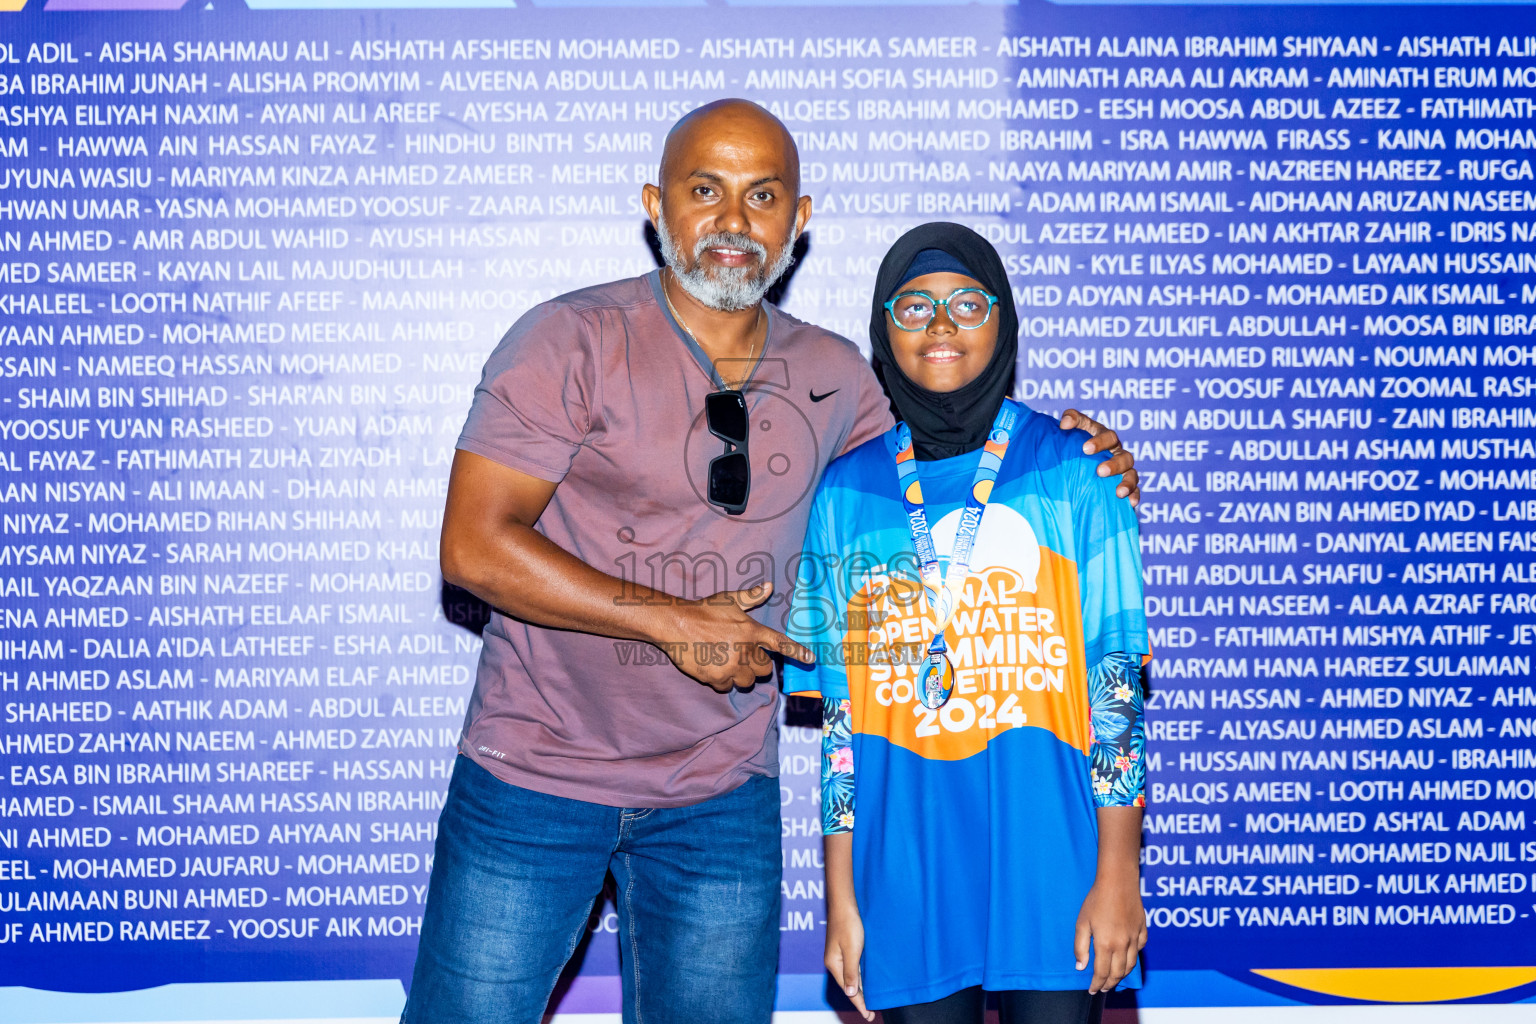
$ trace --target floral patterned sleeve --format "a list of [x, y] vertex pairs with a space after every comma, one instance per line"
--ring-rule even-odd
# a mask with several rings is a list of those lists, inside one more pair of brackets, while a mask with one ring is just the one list
[[823, 713], [822, 810], [823, 834], [852, 832], [854, 819], [854, 771], [852, 754], [851, 703], [849, 699], [823, 698]]
[[1091, 778], [1096, 807], [1144, 806], [1145, 744], [1143, 701], [1138, 658], [1119, 652], [1106, 655], [1089, 673], [1089, 693], [1093, 739], [1090, 749]]

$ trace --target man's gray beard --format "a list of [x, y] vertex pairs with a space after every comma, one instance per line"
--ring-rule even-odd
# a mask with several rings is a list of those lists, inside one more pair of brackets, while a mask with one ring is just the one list
[[[768, 265], [766, 248], [745, 234], [717, 233], [701, 237], [694, 248], [692, 269], [687, 268], [681, 251], [669, 234], [664, 214], [658, 218], [658, 235], [664, 260], [683, 289], [696, 300], [712, 309], [731, 312], [748, 309], [757, 305], [766, 293], [787, 271], [794, 261], [793, 250], [799, 232], [793, 231], [773, 263]], [[718, 268], [713, 277], [698, 264], [706, 248], [726, 247], [754, 253], [760, 261], [758, 267]]]

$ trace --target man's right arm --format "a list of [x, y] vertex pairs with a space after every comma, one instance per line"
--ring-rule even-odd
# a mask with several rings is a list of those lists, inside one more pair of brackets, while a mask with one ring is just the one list
[[[688, 601], [602, 573], [555, 544], [533, 528], [559, 486], [462, 449], [456, 453], [450, 477], [441, 542], [441, 567], [445, 581], [471, 592], [493, 606], [532, 624], [657, 644], [682, 671], [719, 692], [752, 685], [756, 678], [772, 670], [765, 651], [776, 651], [801, 661], [812, 661], [811, 652], [745, 614], [769, 596], [771, 584], [747, 591], [726, 592], [698, 601]], [[732, 657], [714, 660], [695, 643], [728, 644]], [[737, 651], [752, 652], [748, 658], [734, 656]]]

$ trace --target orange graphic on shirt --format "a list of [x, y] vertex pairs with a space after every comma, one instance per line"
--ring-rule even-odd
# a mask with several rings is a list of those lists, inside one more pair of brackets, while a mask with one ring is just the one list
[[1033, 592], [1016, 570], [997, 566], [977, 569], [967, 578], [959, 605], [945, 632], [956, 681], [953, 695], [940, 710], [925, 709], [913, 692], [921, 662], [934, 631], [922, 584], [906, 576], [874, 576], [850, 599], [847, 641], [850, 657], [847, 669], [854, 732], [882, 736], [926, 759], [961, 760], [980, 752], [991, 739], [1013, 728], [1043, 728], [1086, 755], [1091, 740], [1076, 566], [1071, 561], [1042, 546]]

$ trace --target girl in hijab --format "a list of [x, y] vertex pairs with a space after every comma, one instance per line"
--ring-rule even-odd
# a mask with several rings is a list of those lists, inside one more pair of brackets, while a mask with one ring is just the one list
[[1137, 873], [1144, 769], [1140, 664], [1149, 651], [1135, 516], [1081, 445], [1086, 438], [1009, 398], [1016, 360], [1018, 320], [1002, 261], [983, 237], [960, 225], [936, 223], [910, 230], [887, 254], [879, 271], [870, 329], [874, 357], [899, 421], [893, 429], [841, 457], [828, 468], [815, 498], [788, 632], [820, 653], [815, 667], [786, 664], [786, 691], [819, 694], [824, 705], [823, 812], [826, 851], [827, 967], [866, 1019], [880, 1008], [889, 1024], [981, 1024], [986, 992], [997, 992], [1003, 1024], [1098, 1021], [1105, 991], [1140, 985], [1138, 955], [1147, 935]]

